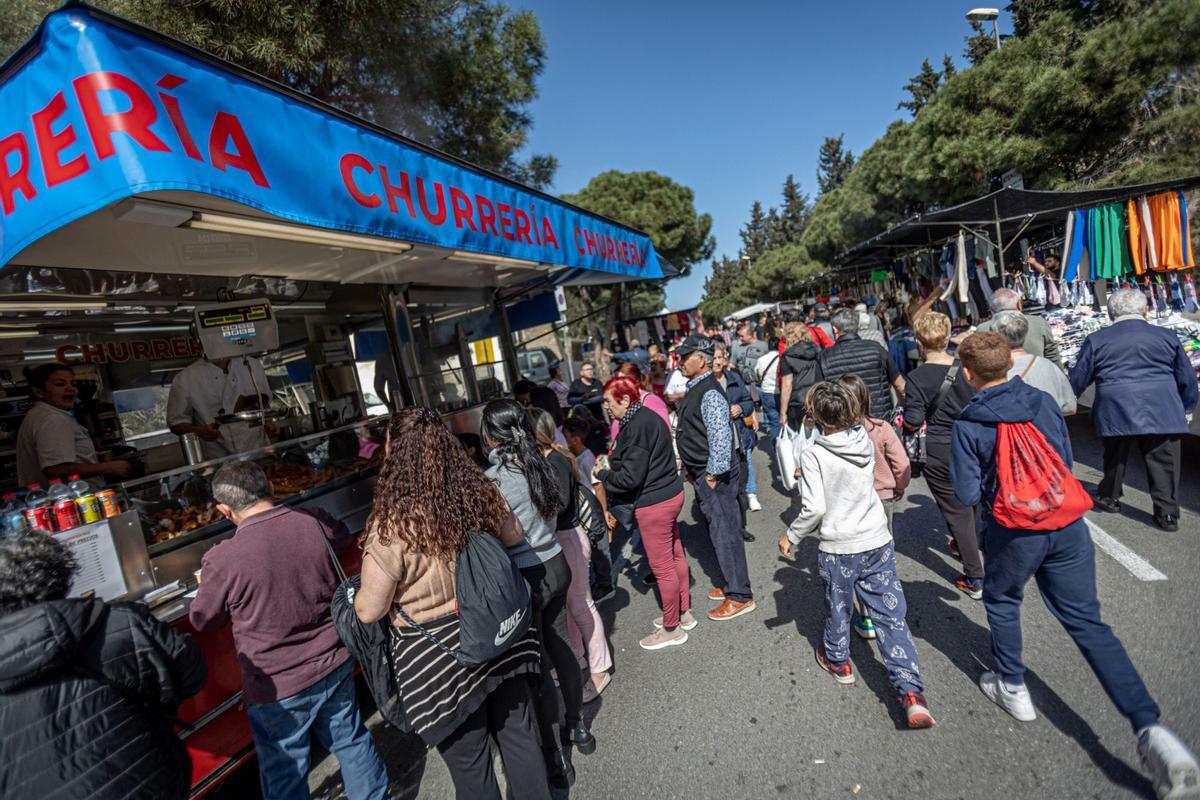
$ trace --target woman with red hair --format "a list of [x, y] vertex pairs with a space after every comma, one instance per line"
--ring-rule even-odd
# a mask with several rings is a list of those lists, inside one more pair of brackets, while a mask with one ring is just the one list
[[655, 650], [684, 643], [697, 623], [690, 610], [690, 573], [679, 535], [677, 520], [684, 501], [683, 486], [676, 466], [670, 428], [656, 413], [643, 405], [644, 398], [637, 381], [629, 376], [618, 376], [609, 380], [604, 389], [604, 406], [620, 427], [612, 445], [611, 464], [597, 469], [596, 476], [603, 484], [610, 503], [632, 503], [646, 553], [658, 587], [663, 615], [654, 622], [655, 630], [639, 642], [644, 649]]

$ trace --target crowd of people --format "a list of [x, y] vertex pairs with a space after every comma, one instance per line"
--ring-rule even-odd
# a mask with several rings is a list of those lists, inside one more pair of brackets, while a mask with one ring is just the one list
[[[1065, 421], [1087, 386], [1097, 386], [1092, 414], [1104, 445], [1104, 472], [1095, 507], [1119, 512], [1124, 462], [1136, 443], [1147, 461], [1156, 522], [1167, 531], [1178, 525], [1180, 438], [1197, 397], [1196, 377], [1176, 340], [1145, 323], [1145, 295], [1121, 289], [1108, 298], [1113, 326], [1090, 336], [1069, 375], [1057, 360], [1043, 319], [1021, 313], [1020, 298], [1000, 290], [988, 329], [955, 336], [949, 319], [927, 303], [808, 309], [688, 335], [669, 352], [654, 345], [609, 353], [616, 373], [603, 382], [589, 363], [569, 383], [556, 368], [545, 387], [524, 380], [483, 408], [479, 431], [455, 436], [432, 409], [405, 408], [392, 413], [372, 511], [360, 538], [361, 574], [344, 582], [340, 564], [354, 540], [344, 524], [324, 514], [274, 505], [270, 481], [253, 461], [226, 464], [212, 478], [212, 496], [237, 533], [208, 551], [189, 619], [197, 631], [232, 625], [264, 798], [306, 797], [312, 736], [336, 756], [350, 799], [388, 797], [387, 768], [363, 722], [353, 663], [383, 662], [400, 727], [442, 754], [460, 798], [500, 798], [491, 752], [498, 748], [511, 797], [544, 798], [575, 783], [573, 756], [598, 750], [584, 711], [612, 682], [613, 655], [599, 610], [628, 568], [657, 591], [662, 614], [646, 622], [640, 647], [651, 652], [684, 645], [699, 622], [732, 623], [757, 610], [746, 554], [748, 515], [761, 509], [753, 453], [760, 444], [789, 455], [800, 509], [776, 545], [785, 557], [806, 537], [815, 536], [827, 618], [815, 662], [839, 684], [856, 682], [848, 651], [851, 633], [877, 641], [899, 706], [914, 730], [935, 726], [896, 559], [892, 511], [921, 473], [947, 525], [949, 552], [962, 563], [957, 589], [983, 603], [991, 630], [994, 667], [978, 681], [984, 695], [1018, 721], [1037, 716], [1024, 680], [1019, 609], [1030, 577], [1133, 729], [1159, 797], [1180, 797], [1200, 786], [1200, 767], [1188, 747], [1159, 721], [1159, 710], [1117, 637], [1099, 616], [1094, 559]], [[173, 729], [178, 705], [203, 687], [207, 667], [193, 639], [155, 620], [142, 606], [65, 598], [75, 565], [67, 549], [48, 536], [30, 534], [0, 543], [0, 767], [6, 796], [183, 798], [189, 791], [190, 765]], [[720, 570], [702, 614], [693, 609], [690, 568], [678, 525], [690, 484]], [[353, 612], [348, 623], [330, 609], [340, 592]], [[910, 336], [901, 366], [888, 348]], [[643, 552], [648, 572], [628, 565], [633, 552]]]

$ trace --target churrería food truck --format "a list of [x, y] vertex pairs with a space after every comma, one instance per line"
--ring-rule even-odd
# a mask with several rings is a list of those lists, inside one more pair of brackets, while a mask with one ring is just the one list
[[87, 6], [73, 5], [49, 15], [29, 42], [0, 68], [0, 487], [6, 535], [32, 526], [69, 544], [82, 565], [71, 592], [147, 603], [158, 617], [195, 634], [208, 658], [209, 682], [180, 712], [192, 728], [178, 731], [194, 759], [193, 794], [206, 792], [253, 752], [231, 632], [192, 632], [185, 617], [204, 551], [234, 532], [211, 503], [207, 479], [228, 460], [253, 459], [268, 471], [278, 503], [324, 509], [360, 531], [369, 512], [388, 409], [414, 403], [436, 408], [456, 431], [477, 431], [480, 404], [506, 393], [519, 377], [512, 331], [559, 318], [552, 292], [557, 285], [662, 278], [664, 266], [646, 235], [411, 141], [168, 37]]

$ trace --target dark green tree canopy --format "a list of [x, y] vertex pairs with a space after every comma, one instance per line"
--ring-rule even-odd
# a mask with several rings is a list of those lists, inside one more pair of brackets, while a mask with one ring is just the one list
[[819, 195], [823, 195], [843, 184], [854, 165], [854, 156], [850, 151], [844, 149], [844, 133], [834, 137], [826, 137], [819, 150], [818, 157], [817, 176]]
[[[404, 135], [537, 186], [548, 185], [558, 164], [552, 156], [536, 155], [522, 163], [518, 158], [531, 123], [526, 107], [536, 96], [536, 83], [545, 63], [545, 45], [536, 17], [529, 11], [514, 12], [492, 0], [187, 0], [95, 0], [99, 6], [190, 43]], [[4, 0], [0, 5], [0, 56], [6, 57], [30, 35], [39, 19], [59, 5], [58, 0]]]
[[768, 237], [767, 218], [763, 211], [762, 203], [756, 200], [751, 207], [750, 217], [746, 224], [739, 232], [743, 245], [742, 252], [752, 260], [756, 260], [768, 247]]
[[565, 200], [638, 229], [649, 236], [658, 254], [668, 260], [685, 275], [694, 264], [711, 257], [715, 244], [711, 232], [712, 220], [710, 215], [697, 213], [692, 189], [677, 183], [668, 177], [652, 172], [623, 172], [612, 170], [593, 177], [579, 193], [563, 195]]
[[[1030, 188], [1045, 189], [1136, 184], [1194, 174], [1200, 161], [1200, 3], [1193, 0], [1014, 0], [1009, 7], [1017, 31], [998, 51], [987, 29], [973, 24], [966, 57], [971, 66], [958, 72], [947, 58], [936, 71], [927, 60], [909, 86], [911, 120], [896, 121], [842, 173], [833, 172], [842, 141], [828, 138], [819, 155], [818, 196], [799, 242], [810, 261], [831, 266], [846, 249], [917, 212], [968, 200], [989, 191], [995, 178], [1010, 169], [1021, 172]], [[758, 299], [758, 291], [785, 292], [786, 283], [756, 273], [780, 274], [779, 264], [767, 258], [773, 247], [748, 268], [738, 286], [720, 285], [721, 292], [743, 305]]]

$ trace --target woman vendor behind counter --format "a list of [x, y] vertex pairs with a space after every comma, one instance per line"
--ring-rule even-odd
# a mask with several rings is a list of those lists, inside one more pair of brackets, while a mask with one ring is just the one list
[[35, 401], [22, 422], [17, 435], [16, 451], [18, 482], [25, 486], [34, 483], [45, 484], [48, 480], [56, 478], [64, 480], [73, 475], [88, 479], [103, 477], [119, 480], [129, 476], [131, 467], [129, 461], [119, 460], [97, 463], [97, 454], [89, 432], [74, 419], [73, 412], [78, 392], [73, 371], [68, 365], [46, 364], [24, 371], [31, 396]]

